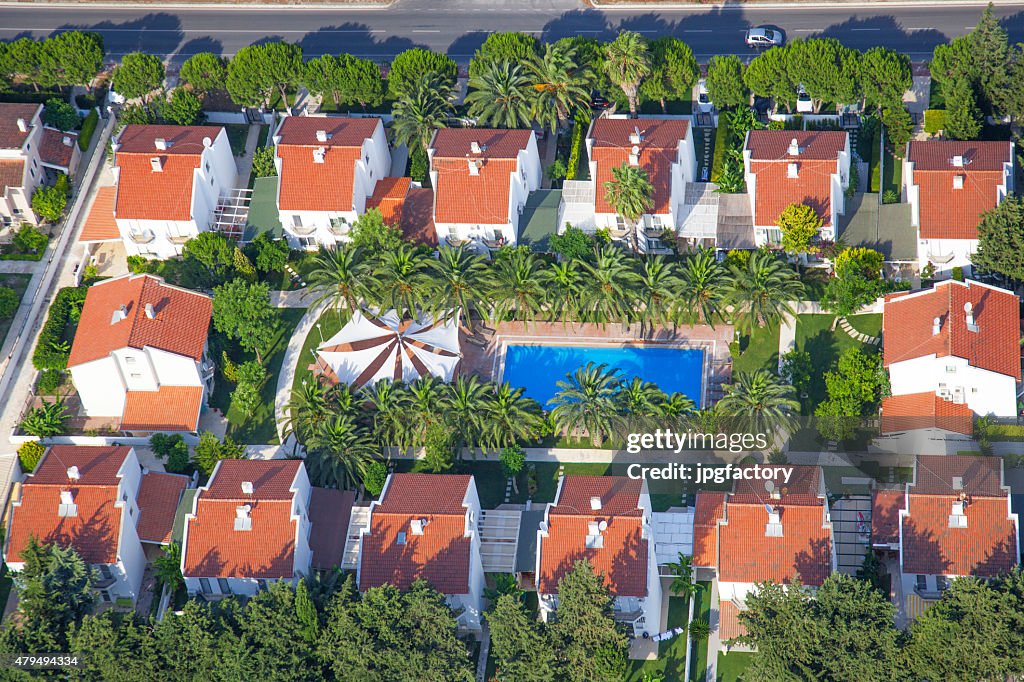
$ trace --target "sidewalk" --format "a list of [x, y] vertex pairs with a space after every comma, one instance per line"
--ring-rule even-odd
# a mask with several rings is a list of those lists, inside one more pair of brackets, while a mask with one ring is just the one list
[[41, 270], [40, 265], [41, 261], [28, 261], [0, 260], [0, 273], [7, 274], [35, 274], [37, 270]]
[[[308, 334], [327, 306], [326, 301], [314, 307], [309, 308], [295, 329], [289, 341], [278, 378], [275, 397], [275, 421], [279, 438], [284, 443], [283, 427], [286, 420], [285, 407], [290, 398], [298, 364], [304, 361], [300, 356]], [[287, 294], [294, 293], [306, 293], [306, 289], [302, 292], [275, 292], [283, 294], [277, 301], [288, 300]], [[291, 307], [308, 307], [306, 305]]]
[[317, 297], [317, 293], [308, 288], [284, 291], [270, 291], [270, 301], [272, 306], [280, 308], [309, 308]]

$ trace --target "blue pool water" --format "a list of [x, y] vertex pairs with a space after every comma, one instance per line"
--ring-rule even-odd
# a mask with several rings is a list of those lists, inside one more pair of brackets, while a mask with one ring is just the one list
[[528, 345], [507, 345], [502, 379], [513, 386], [525, 388], [525, 395], [537, 400], [544, 408], [558, 390], [556, 383], [587, 363], [607, 364], [609, 369], [617, 368], [624, 382], [636, 377], [655, 383], [665, 393], [681, 392], [700, 406], [702, 402], [702, 374], [704, 354], [703, 350], [657, 347], [627, 347], [623, 348]]

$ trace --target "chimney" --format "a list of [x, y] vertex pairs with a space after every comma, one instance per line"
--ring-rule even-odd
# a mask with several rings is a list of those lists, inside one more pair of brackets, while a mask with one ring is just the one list
[[592, 496], [590, 499], [590, 506], [591, 510], [596, 511], [601, 510], [602, 506], [601, 498], [597, 496]]
[[155, 138], [154, 142], [156, 150], [166, 151], [168, 148], [168, 144], [165, 138]]
[[316, 130], [316, 140], [319, 142], [324, 143], [328, 141], [329, 139], [328, 133], [324, 130]]
[[963, 477], [959, 476], [954, 476], [952, 479], [952, 485], [953, 489], [958, 491], [963, 490]]
[[145, 314], [148, 319], [153, 320], [155, 319], [156, 315], [154, 307], [151, 303], [145, 303]]
[[787, 164], [787, 178], [799, 178], [798, 172], [799, 163], [792, 162]]
[[72, 145], [72, 141], [70, 137], [66, 135], [62, 137], [62, 144], [67, 147], [71, 147]]
[[480, 160], [468, 159], [468, 168], [470, 176], [478, 176], [482, 165], [482, 161]]
[[157, 157], [151, 157], [150, 161], [151, 163], [151, 167], [154, 172], [162, 172], [163, 168], [163, 164], [161, 158]]
[[975, 321], [973, 313], [973, 304], [969, 301], [964, 304], [965, 320], [968, 331], [974, 332], [978, 332], [979, 328]]
[[73, 492], [64, 490], [60, 492], [60, 502], [58, 510], [58, 517], [77, 517], [77, 506], [74, 501]]
[[236, 507], [236, 517], [234, 521], [234, 531], [252, 531], [252, 520], [250, 514], [252, 505], [246, 504]]
[[953, 501], [951, 513], [948, 518], [948, 524], [950, 528], [968, 528], [968, 521], [964, 512], [965, 508], [965, 503], [961, 500]]
[[603, 548], [603, 533], [607, 528], [607, 521], [602, 520], [600, 521], [593, 521], [588, 523], [588, 532], [585, 541], [586, 548]]
[[16, 122], [19, 131], [23, 133], [28, 133], [29, 129], [27, 122], [24, 118], [18, 118]]
[[481, 154], [482, 150], [481, 146], [478, 141], [473, 140], [475, 141], [471, 141], [470, 146], [471, 153], [476, 154]]
[[424, 530], [429, 521], [427, 518], [420, 518], [410, 520], [410, 529], [412, 534], [421, 536], [424, 534]]
[[787, 151], [789, 155], [796, 156], [800, 155], [800, 149], [799, 144], [797, 138], [792, 138]]
[[80, 469], [76, 466], [72, 466], [67, 469], [67, 474], [68, 478], [72, 481], [76, 481], [80, 480]]
[[243, 494], [248, 495], [252, 495], [254, 490], [253, 483], [250, 481], [242, 481], [241, 484], [241, 490]]
[[124, 304], [114, 311], [112, 316], [111, 323], [113, 325], [120, 321], [126, 319], [127, 315], [127, 308]]
[[958, 190], [963, 189], [964, 185], [964, 175], [954, 175], [953, 178], [953, 189]]
[[766, 525], [765, 532], [765, 537], [783, 537], [783, 528], [781, 522], [781, 514], [777, 508], [766, 503], [765, 508], [768, 514], [768, 521]]
[[640, 132], [638, 127], [634, 127], [634, 132], [629, 135], [629, 140], [632, 145], [639, 145], [643, 138]]
[[935, 317], [933, 320], [932, 331], [932, 335], [935, 336], [939, 335], [941, 331], [941, 321], [940, 317]]
[[965, 158], [961, 155], [952, 156], [951, 163], [954, 167], [963, 167], [965, 164]]
[[639, 166], [639, 157], [640, 149], [638, 145], [634, 145], [631, 149], [629, 157], [629, 166]]
[[323, 164], [325, 161], [325, 153], [326, 151], [324, 147], [320, 147], [313, 150], [313, 157], [314, 163]]

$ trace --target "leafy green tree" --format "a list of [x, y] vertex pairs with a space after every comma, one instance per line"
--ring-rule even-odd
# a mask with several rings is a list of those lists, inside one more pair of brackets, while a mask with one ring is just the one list
[[165, 468], [172, 473], [183, 473], [190, 462], [188, 447], [181, 435], [176, 433], [172, 435], [157, 433], [150, 438], [150, 446], [157, 458], [166, 461]]
[[19, 556], [25, 567], [13, 576], [18, 592], [18, 617], [22, 638], [28, 651], [66, 651], [68, 632], [89, 612], [94, 602], [92, 588], [93, 574], [91, 569], [73, 549], [55, 544], [39, 544], [33, 536]]
[[4, 78], [13, 81], [18, 77], [32, 84], [34, 90], [38, 91], [42, 78], [42, 68], [43, 50], [42, 43], [26, 36], [6, 44], [6, 49], [1, 63]]
[[123, 615], [108, 611], [96, 616], [86, 616], [79, 627], [74, 629], [69, 638], [69, 651], [79, 656], [79, 666], [75, 671], [76, 678], [84, 680], [118, 680], [151, 679], [156, 663], [156, 653], [150, 630], [135, 614]]
[[185, 583], [181, 568], [181, 546], [175, 542], [170, 542], [162, 554], [153, 559], [153, 573], [158, 585], [167, 587], [172, 594], [185, 587]]
[[531, 91], [529, 79], [520, 63], [503, 62], [489, 62], [477, 68], [477, 72], [469, 81], [469, 93], [464, 100], [469, 106], [469, 115], [476, 118], [478, 125], [509, 128], [522, 128], [529, 127], [531, 120]]
[[834, 277], [829, 280], [822, 298], [822, 305], [827, 309], [840, 315], [850, 315], [888, 291], [887, 283], [880, 277], [884, 258], [882, 254], [871, 249], [857, 247], [845, 249], [838, 254], [834, 263]]
[[384, 99], [384, 85], [379, 66], [371, 60], [358, 58], [347, 54], [339, 55], [341, 95], [340, 104], [358, 104], [363, 108], [380, 106]]
[[349, 414], [336, 414], [327, 418], [308, 438], [308, 446], [307, 465], [310, 470], [310, 477], [314, 484], [324, 487], [357, 488], [361, 483], [369, 465], [377, 451], [365, 430], [358, 426]]
[[217, 438], [216, 434], [204, 430], [200, 435], [199, 440], [194, 449], [194, 460], [197, 467], [202, 473], [208, 476], [212, 473], [218, 462], [223, 459], [243, 459], [245, 455], [245, 445], [237, 443], [227, 436], [222, 440]]
[[593, 77], [591, 71], [577, 55], [576, 48], [569, 43], [560, 42], [556, 44], [546, 44], [536, 57], [526, 64], [533, 82], [534, 95], [532, 115], [542, 126], [546, 126], [553, 132], [565, 127], [566, 123], [575, 112], [586, 106], [590, 96], [589, 85]]
[[224, 89], [227, 77], [227, 60], [212, 52], [195, 53], [183, 63], [179, 73], [179, 79], [190, 86], [196, 91], [201, 94], [217, 89]]
[[977, 104], [974, 93], [968, 80], [964, 78], [956, 78], [949, 85], [946, 100], [946, 120], [944, 129], [947, 136], [954, 140], [970, 140], [977, 139], [982, 129], [982, 114]]
[[1024, 252], [1024, 199], [1017, 197], [1009, 197], [983, 215], [978, 226], [979, 247], [972, 259], [974, 265], [985, 271], [995, 273], [1018, 280], [1024, 280], [1024, 262], [1019, 255]]
[[637, 224], [641, 217], [652, 209], [654, 189], [646, 170], [637, 166], [631, 166], [626, 162], [620, 166], [612, 168], [612, 179], [603, 183], [604, 199], [626, 222], [630, 229], [630, 243], [634, 253], [639, 251], [639, 238], [637, 232]]
[[514, 493], [518, 495], [518, 484], [517, 480], [519, 473], [521, 473], [526, 463], [526, 454], [520, 446], [516, 445], [512, 445], [504, 448], [500, 451], [500, 461], [504, 475], [512, 480]]
[[489, 35], [470, 61], [469, 68], [469, 79], [474, 79], [491, 66], [497, 64], [519, 64], [527, 62], [537, 54], [539, 47], [537, 39], [528, 34], [516, 32], [496, 32]]
[[315, 642], [319, 635], [320, 625], [319, 614], [306, 581], [301, 579], [296, 586], [295, 595], [296, 618], [301, 626], [303, 635], [308, 642]]
[[548, 627], [566, 678], [567, 682], [618, 682], [624, 675], [626, 667], [627, 638], [613, 619], [613, 599], [608, 588], [589, 562], [579, 561], [559, 580], [558, 589], [559, 601], [556, 621]]
[[782, 233], [782, 240], [781, 244], [784, 251], [796, 254], [807, 253], [813, 250], [811, 242], [817, 236], [822, 225], [822, 220], [813, 208], [805, 204], [798, 204], [794, 203], [783, 209], [776, 222]]
[[612, 83], [621, 88], [629, 103], [630, 116], [635, 117], [638, 109], [641, 82], [651, 75], [651, 52], [646, 41], [640, 34], [630, 31], [623, 31], [610, 43], [606, 46], [606, 54], [605, 69]]
[[497, 672], [508, 679], [524, 682], [554, 682], [557, 664], [553, 647], [546, 629], [532, 616], [520, 599], [512, 595], [504, 595], [497, 598], [492, 611], [486, 616], [491, 636], [491, 648]]
[[255, 267], [265, 273], [282, 272], [287, 264], [290, 253], [290, 249], [286, 240], [282, 239], [273, 239], [266, 233], [261, 233], [251, 244], [255, 252]]
[[148, 125], [156, 122], [156, 113], [150, 108], [137, 103], [130, 103], [123, 106], [117, 114], [117, 131], [127, 125]]
[[667, 113], [666, 99], [689, 101], [695, 83], [699, 74], [697, 62], [689, 46], [680, 40], [671, 36], [662, 36], [649, 43], [651, 68], [650, 75], [640, 84], [640, 93], [645, 99], [659, 101], [663, 113]]
[[744, 73], [744, 81], [749, 89], [756, 95], [773, 99], [777, 108], [779, 104], [785, 106], [787, 111], [791, 111], [792, 105], [796, 98], [796, 84], [789, 70], [789, 51], [787, 47], [772, 47], [752, 59]]
[[483, 442], [488, 446], [494, 448], [510, 447], [521, 441], [526, 442], [533, 442], [539, 439], [544, 429], [544, 422], [540, 405], [534, 400], [525, 396], [524, 388], [513, 388], [506, 382], [497, 386], [491, 399], [484, 403]]
[[294, 389], [284, 409], [286, 420], [282, 430], [285, 435], [294, 435], [299, 443], [306, 443], [309, 439], [331, 415], [335, 410], [328, 389], [316, 381], [305, 381]]
[[550, 402], [552, 409], [550, 414], [558, 429], [568, 437], [587, 434], [596, 448], [604, 439], [612, 434], [620, 420], [617, 397], [621, 382], [617, 369], [609, 369], [607, 364], [598, 365], [589, 361], [586, 366], [579, 368], [556, 383], [558, 390]]
[[254, 178], [272, 177], [277, 175], [277, 171], [274, 159], [274, 151], [272, 147], [259, 147], [253, 155], [252, 170]]
[[238, 380], [235, 388], [231, 395], [231, 407], [250, 418], [262, 404], [261, 390], [267, 379], [267, 371], [261, 363], [253, 361], [249, 361], [238, 365]]
[[683, 282], [678, 275], [675, 264], [659, 256], [653, 256], [641, 262], [636, 290], [637, 301], [640, 309], [636, 314], [640, 319], [642, 326], [646, 326], [649, 334], [657, 325], [668, 324], [672, 317], [674, 303], [679, 300]]
[[677, 561], [668, 563], [667, 567], [673, 576], [672, 582], [670, 586], [670, 590], [674, 595], [688, 599], [694, 596], [698, 588], [694, 580], [692, 561], [691, 557], [679, 551]]
[[708, 60], [706, 85], [710, 101], [720, 110], [729, 109], [749, 103], [750, 93], [744, 79], [745, 68], [743, 62], [735, 55], [715, 55]]
[[330, 96], [336, 106], [340, 103], [342, 94], [341, 75], [341, 66], [339, 57], [331, 54], [325, 54], [306, 61], [303, 68], [303, 82], [312, 94], [324, 96]]
[[76, 85], [89, 86], [103, 66], [104, 49], [102, 39], [96, 32], [66, 31], [44, 41], [39, 55], [40, 63], [39, 81], [41, 85], [54, 86], [72, 86]]
[[183, 247], [183, 257], [187, 260], [193, 260], [202, 265], [211, 281], [216, 282], [222, 281], [228, 277], [234, 265], [234, 243], [221, 233], [209, 231], [200, 233], [185, 243]]
[[37, 441], [28, 441], [19, 446], [17, 453], [20, 467], [23, 474], [29, 474], [33, 472], [45, 453], [46, 448]]
[[238, 105], [256, 107], [268, 105], [274, 90], [277, 90], [285, 107], [289, 109], [287, 89], [294, 88], [302, 81], [303, 73], [302, 51], [300, 45], [276, 41], [241, 48], [230, 61], [225, 86], [232, 100]]
[[906, 147], [912, 136], [913, 123], [909, 112], [903, 104], [882, 110], [881, 117], [882, 124], [885, 128], [887, 145], [891, 148], [896, 158], [902, 158], [905, 153]]
[[131, 99], [141, 98], [144, 104], [148, 99], [148, 95], [162, 86], [165, 75], [164, 65], [160, 58], [152, 54], [141, 52], [134, 52], [124, 56], [119, 64], [114, 70], [112, 79], [115, 90], [126, 98]]
[[63, 215], [68, 200], [67, 182], [65, 181], [62, 186], [57, 184], [49, 186], [44, 185], [40, 186], [33, 192], [31, 202], [33, 211], [39, 216], [48, 222], [55, 223], [59, 221]]
[[811, 379], [817, 374], [817, 369], [814, 365], [810, 354], [806, 351], [798, 350], [794, 348], [786, 352], [781, 359], [781, 375], [795, 390], [800, 397], [805, 397], [810, 386]]
[[680, 306], [676, 309], [687, 317], [694, 315], [698, 323], [714, 325], [714, 319], [721, 316], [721, 306], [725, 296], [726, 270], [718, 261], [713, 250], [702, 248], [686, 257], [680, 272], [681, 290]]
[[30, 409], [23, 418], [19, 426], [20, 430], [28, 435], [43, 438], [62, 435], [67, 431], [66, 423], [70, 416], [63, 398], [58, 398], [51, 402], [42, 397], [40, 406]]
[[614, 321], [628, 321], [635, 311], [635, 288], [640, 282], [640, 278], [633, 268], [633, 264], [622, 250], [612, 246], [595, 247], [593, 260], [582, 263], [582, 270], [589, 284], [582, 290], [578, 308], [582, 315], [593, 322], [604, 324]]
[[218, 647], [238, 643], [237, 638], [224, 631], [224, 622], [212, 614], [209, 605], [190, 599], [185, 604], [181, 612], [153, 624], [153, 635], [157, 659], [157, 667], [168, 679], [178, 682], [191, 682], [207, 678], [211, 671], [224, 663], [218, 659]]
[[567, 224], [563, 233], [552, 235], [549, 239], [549, 247], [551, 251], [568, 260], [584, 260], [593, 252], [593, 238], [578, 227]]
[[1007, 92], [1014, 88], [1009, 69], [1011, 55], [1007, 32], [993, 13], [991, 1], [968, 37], [971, 45], [971, 63], [978, 91], [987, 112], [996, 113], [1006, 113]]
[[426, 150], [435, 131], [446, 126], [447, 120], [453, 113], [454, 92], [447, 82], [436, 75], [429, 75], [403, 85], [401, 94], [394, 107], [394, 124], [393, 129], [396, 141], [406, 144], [410, 148], [417, 147]]
[[173, 90], [168, 98], [160, 103], [159, 108], [160, 116], [168, 122], [184, 126], [197, 125], [206, 119], [202, 107], [202, 100], [190, 90], [179, 87]]
[[750, 372], [740, 372], [734, 376], [732, 383], [725, 385], [725, 396], [716, 404], [716, 409], [720, 416], [732, 419], [732, 432], [763, 433], [768, 434], [791, 430], [793, 425], [792, 414], [799, 412], [799, 404], [796, 400], [794, 388], [786, 384], [776, 375], [763, 368]]
[[792, 80], [802, 84], [813, 101], [814, 111], [819, 112], [824, 101], [830, 101], [839, 104], [850, 104], [861, 101], [859, 52], [845, 47], [835, 38], [819, 39], [795, 40], [789, 44], [787, 70]]
[[866, 104], [880, 110], [902, 107], [903, 94], [913, 86], [910, 60], [907, 55], [882, 47], [874, 47], [862, 54], [860, 65], [860, 76]]
[[213, 324], [215, 329], [231, 338], [236, 339], [242, 347], [255, 353], [258, 362], [262, 364], [264, 360], [263, 354], [267, 351], [279, 332], [280, 324], [280, 317], [276, 309], [270, 305], [269, 287], [262, 283], [251, 283], [236, 279], [215, 288], [213, 298]]
[[454, 88], [458, 70], [455, 61], [445, 55], [420, 48], [413, 48], [400, 53], [391, 63], [388, 75], [388, 89], [392, 99], [401, 100], [405, 98], [423, 82], [430, 82], [447, 92]]
[[552, 264], [546, 269], [542, 271], [540, 276], [542, 288], [545, 292], [545, 299], [543, 305], [546, 319], [550, 321], [561, 321], [564, 327], [570, 322], [579, 319], [580, 306], [579, 301], [580, 293], [583, 286], [583, 275], [580, 266], [581, 261], [576, 259], [570, 259]]
[[80, 125], [81, 120], [73, 106], [65, 100], [58, 98], [51, 98], [46, 101], [42, 117], [44, 124], [54, 127], [62, 131], [70, 131], [75, 129]]
[[795, 271], [769, 251], [761, 249], [750, 257], [746, 267], [730, 266], [730, 288], [725, 297], [726, 304], [733, 306], [734, 323], [741, 332], [748, 333], [756, 327], [771, 325], [785, 314], [793, 314], [792, 302], [802, 299], [804, 291], [803, 285]]
[[837, 369], [824, 373], [828, 398], [815, 409], [816, 425], [821, 435], [829, 440], [842, 441], [851, 438], [863, 417], [876, 411], [881, 397], [889, 391], [886, 375], [877, 356], [869, 355], [857, 348], [850, 348], [840, 356]]
[[[244, 607], [239, 606], [237, 620], [242, 649], [247, 651], [246, 666], [249, 672], [245, 679], [272, 679], [284, 682], [306, 682], [318, 668], [314, 650], [307, 642], [305, 636], [310, 625], [302, 622], [298, 608], [296, 591], [287, 582], [275, 581], [246, 601]], [[231, 679], [235, 676], [224, 676]]]
[[379, 496], [383, 490], [387, 480], [388, 474], [387, 465], [381, 461], [373, 461], [368, 465], [363, 480], [363, 485], [368, 494], [374, 497]]

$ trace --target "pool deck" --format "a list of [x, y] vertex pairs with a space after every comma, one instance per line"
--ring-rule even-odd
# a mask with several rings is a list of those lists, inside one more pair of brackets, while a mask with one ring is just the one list
[[609, 346], [616, 347], [646, 345], [666, 347], [702, 349], [705, 353], [705, 394], [703, 404], [708, 405], [722, 397], [722, 385], [731, 381], [731, 358], [728, 345], [735, 338], [732, 325], [719, 325], [713, 328], [705, 325], [670, 327], [655, 327], [642, 333], [640, 325], [577, 323], [566, 324], [534, 321], [525, 326], [519, 322], [502, 322], [494, 328], [477, 326], [472, 337], [464, 336], [462, 346], [463, 358], [459, 372], [466, 374], [477, 374], [488, 380], [498, 380], [502, 373], [505, 348], [508, 344], [568, 345], [577, 346]]

